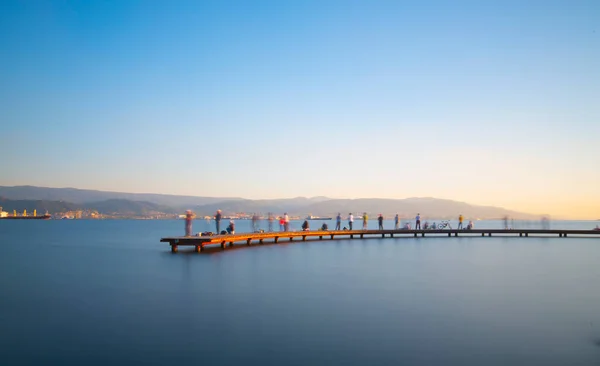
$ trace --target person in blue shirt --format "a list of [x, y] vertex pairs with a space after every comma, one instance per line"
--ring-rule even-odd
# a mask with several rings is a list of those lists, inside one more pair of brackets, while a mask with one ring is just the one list
[[415, 219], [416, 219], [415, 230], [420, 230], [421, 228], [421, 224], [420, 226], [421, 220], [420, 213], [418, 213]]

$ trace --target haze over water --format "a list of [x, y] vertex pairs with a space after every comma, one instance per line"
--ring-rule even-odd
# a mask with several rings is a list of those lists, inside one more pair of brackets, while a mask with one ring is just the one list
[[[597, 365], [600, 360], [600, 293], [596, 284], [600, 283], [600, 240], [591, 238], [454, 238], [440, 237], [294, 242], [197, 254], [184, 249], [173, 255], [159, 237], [182, 234], [183, 221], [0, 221], [0, 241], [4, 246], [0, 261], [0, 325], [0, 358], [4, 365], [78, 364], [95, 365], [167, 364], [362, 365]], [[194, 221], [194, 231], [212, 230], [212, 223]], [[588, 229], [593, 222], [570, 222], [570, 227]], [[238, 221], [238, 231], [246, 231], [250, 223]], [[497, 224], [479, 221], [478, 228]]]

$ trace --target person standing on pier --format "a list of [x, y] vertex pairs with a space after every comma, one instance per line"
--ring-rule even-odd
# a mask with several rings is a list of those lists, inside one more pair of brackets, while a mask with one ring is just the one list
[[415, 219], [416, 221], [415, 226], [415, 230], [420, 230], [421, 228], [421, 220], [420, 213], [418, 213]]
[[285, 221], [283, 217], [281, 217], [279, 221], [280, 226], [280, 230], [282, 233], [285, 229]]
[[395, 226], [395, 230], [398, 230], [399, 228], [399, 216], [400, 215], [396, 214], [394, 220]]
[[353, 224], [354, 218], [352, 214], [353, 213], [349, 213], [348, 219], [349, 225], [349, 230], [353, 230]]
[[378, 219], [379, 230], [383, 230], [383, 218], [382, 214], [379, 214]]
[[268, 230], [269, 232], [273, 232], [273, 224], [274, 218], [272, 213], [270, 211], [268, 214]]
[[221, 210], [217, 210], [216, 214], [215, 215], [216, 227], [216, 231], [217, 235], [220, 234], [220, 224], [222, 217]]
[[187, 210], [186, 212], [185, 223], [185, 236], [188, 237], [192, 235], [192, 221], [194, 217], [194, 215], [192, 211], [191, 210]]
[[459, 229], [459, 230], [463, 228], [463, 218], [462, 214], [460, 214], [458, 220], [459, 221], [457, 229]]
[[257, 232], [258, 230], [258, 215], [255, 213], [254, 212], [251, 219], [252, 221], [252, 228], [253, 232]]
[[341, 213], [338, 213], [337, 217], [336, 218], [336, 225], [335, 230], [341, 230]]
[[285, 232], [289, 231], [289, 217], [287, 213], [284, 213], [284, 230]]
[[368, 224], [368, 215], [365, 211], [363, 214], [363, 230], [367, 230]]

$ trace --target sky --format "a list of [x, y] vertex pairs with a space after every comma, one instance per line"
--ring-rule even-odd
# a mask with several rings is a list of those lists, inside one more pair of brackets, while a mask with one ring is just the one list
[[325, 196], [337, 198], [384, 198], [437, 197], [570, 218], [600, 219], [600, 2], [595, 0], [409, 1], [149, 1], [4, 1], [0, 4], [0, 186], [31, 185], [147, 193], [264, 198]]

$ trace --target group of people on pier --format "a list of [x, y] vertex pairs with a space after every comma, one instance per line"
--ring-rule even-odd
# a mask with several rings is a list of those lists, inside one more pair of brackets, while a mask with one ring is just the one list
[[[443, 224], [437, 225], [435, 222], [431, 225], [426, 221], [421, 228], [421, 218], [420, 213], [417, 213], [415, 220], [415, 230], [426, 230], [430, 229], [433, 230], [446, 228], [448, 225], [451, 230], [451, 226], [449, 226], [448, 221], [444, 221]], [[338, 213], [336, 217], [336, 223], [335, 230], [353, 230], [354, 224], [354, 215], [349, 212], [347, 219], [348, 227], [341, 227], [342, 223], [342, 218], [341, 213]], [[411, 226], [409, 222], [405, 223], [401, 229], [400, 224], [400, 218], [397, 213], [394, 218], [394, 230], [412, 230]], [[458, 230], [470, 230], [474, 228], [474, 224], [471, 220], [465, 228], [463, 225], [464, 218], [462, 214], [458, 218]], [[362, 230], [368, 230], [368, 222], [369, 218], [368, 213], [364, 212], [362, 216]], [[379, 214], [377, 218], [378, 224], [378, 230], [384, 230], [383, 221], [384, 223], [384, 218], [382, 214]]]
[[[434, 223], [430, 225], [426, 220], [421, 227], [421, 216], [419, 212], [415, 217], [415, 230], [430, 230], [443, 229], [447, 228], [452, 229], [449, 221], [443, 221], [439, 224]], [[221, 210], [217, 210], [214, 216], [215, 224], [216, 234], [235, 234], [235, 222], [231, 219], [225, 230], [221, 230], [221, 221], [223, 217]], [[354, 222], [355, 218], [353, 214], [349, 213], [347, 217], [348, 226], [342, 227], [342, 216], [339, 212], [336, 217], [336, 221], [335, 230], [354, 230]], [[192, 236], [192, 220], [196, 217], [191, 210], [187, 210], [185, 218], [185, 230], [186, 236]], [[280, 231], [285, 232], [290, 231], [290, 218], [286, 211], [279, 219]], [[412, 230], [410, 222], [407, 222], [400, 228], [401, 223], [399, 215], [397, 213], [394, 217], [394, 230]], [[457, 229], [462, 230], [470, 230], [474, 228], [474, 223], [470, 220], [467, 226], [463, 226], [464, 218], [462, 214], [458, 218], [458, 224]], [[256, 214], [252, 214], [252, 232], [262, 232], [259, 228], [259, 216]], [[362, 230], [367, 230], [368, 226], [369, 216], [367, 212], [363, 212], [362, 217]], [[381, 213], [377, 215], [378, 230], [384, 230], [384, 217]], [[268, 231], [273, 232], [273, 222], [275, 218], [273, 214], [269, 212], [268, 217]], [[308, 220], [304, 220], [301, 227], [303, 231], [310, 231], [310, 226]], [[324, 221], [319, 230], [325, 231], [329, 230], [328, 226]]]

